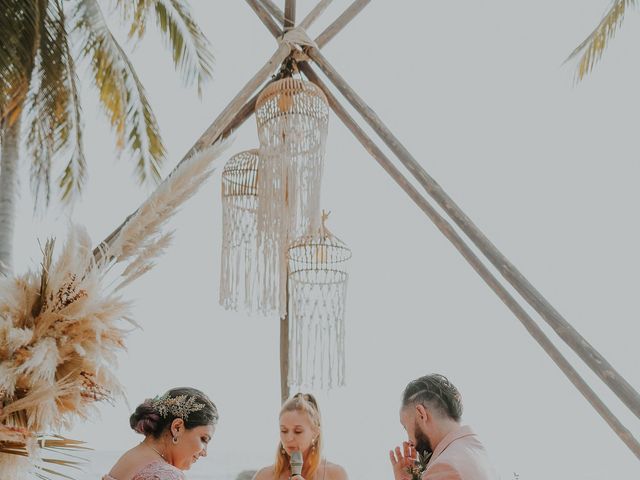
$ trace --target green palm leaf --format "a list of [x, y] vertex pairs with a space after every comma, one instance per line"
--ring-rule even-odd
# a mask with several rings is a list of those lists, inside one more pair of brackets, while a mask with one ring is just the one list
[[[160, 167], [166, 154], [157, 122], [142, 85], [129, 59], [109, 30], [97, 0], [0, 0], [0, 31], [4, 34], [0, 47], [0, 122], [13, 122], [25, 112], [24, 120], [26, 140], [31, 166], [31, 184], [37, 205], [49, 203], [52, 185], [52, 169], [58, 156], [64, 154], [68, 157], [57, 183], [63, 200], [70, 201], [82, 190], [86, 176], [86, 162], [82, 142], [82, 117], [75, 61], [69, 46], [78, 42], [81, 58], [88, 60], [101, 103], [115, 132], [118, 151], [131, 153], [136, 162], [135, 172], [140, 183], [160, 181]], [[114, 0], [129, 28], [130, 37], [143, 37], [150, 15], [155, 19], [161, 34], [170, 48], [174, 64], [186, 84], [196, 83], [200, 95], [203, 83], [211, 76], [213, 60], [208, 41], [196, 23], [183, 0]], [[65, 17], [65, 6], [71, 12], [71, 20]]]
[[180, 0], [157, 0], [155, 7], [156, 19], [161, 31], [173, 49], [173, 58], [174, 64], [182, 74], [186, 84], [190, 86], [195, 79], [199, 95], [202, 93], [202, 87], [204, 82], [211, 77], [213, 61], [213, 56], [210, 51], [210, 44], [192, 17], [184, 3]]
[[180, 0], [137, 0], [134, 5], [130, 0], [118, 0], [118, 6], [122, 7], [123, 16], [131, 22], [129, 33], [130, 37], [137, 36], [140, 40], [146, 31], [149, 11], [153, 10], [157, 25], [167, 44], [172, 50], [172, 57], [175, 67], [182, 75], [184, 83], [189, 86], [195, 82], [200, 96], [204, 82], [211, 77], [214, 58], [210, 50], [210, 44], [206, 37], [193, 18], [186, 4]]
[[609, 40], [613, 38], [623, 21], [627, 8], [637, 5], [638, 0], [614, 0], [611, 6], [601, 21], [591, 34], [569, 55], [568, 60], [572, 59], [580, 55], [580, 59], [578, 67], [577, 76], [578, 82], [592, 70], [594, 66], [601, 58]]
[[39, 44], [39, 26], [43, 1], [35, 0], [0, 0], [0, 32], [2, 32], [2, 40], [0, 44], [0, 121], [15, 121], [21, 110], [29, 89], [29, 83], [34, 64], [35, 53]]
[[165, 155], [165, 149], [161, 139], [158, 125], [147, 98], [145, 90], [127, 56], [108, 28], [100, 7], [95, 0], [79, 0], [75, 14], [75, 32], [80, 35], [83, 58], [88, 58], [92, 69], [95, 84], [98, 88], [100, 100], [114, 129], [119, 150], [128, 149], [136, 158], [136, 173], [140, 183], [149, 181], [157, 182], [161, 179], [159, 171]]
[[77, 76], [74, 61], [68, 44], [66, 44], [66, 53], [68, 60], [67, 65], [68, 69], [67, 76], [70, 94], [70, 114], [75, 120], [71, 123], [74, 127], [73, 137], [75, 142], [74, 150], [62, 174], [58, 180], [58, 184], [61, 189], [63, 201], [70, 201], [74, 199], [75, 195], [81, 191], [86, 179], [86, 160], [84, 152], [82, 132], [82, 127], [81, 108], [77, 84]]
[[75, 140], [75, 147], [60, 183], [63, 199], [68, 200], [76, 193], [80, 193], [85, 177], [85, 161], [81, 136], [81, 117], [74, 61], [70, 53], [65, 14], [61, 0], [53, 0], [48, 2], [45, 14], [41, 17], [39, 49], [29, 97], [26, 106], [28, 129], [26, 145], [31, 158], [31, 182], [37, 206], [42, 202], [48, 206], [51, 189], [51, 166], [57, 154], [67, 149], [71, 138]]

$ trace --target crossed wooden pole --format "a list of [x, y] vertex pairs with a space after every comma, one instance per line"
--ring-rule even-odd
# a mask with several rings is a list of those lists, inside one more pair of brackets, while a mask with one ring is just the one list
[[[315, 72], [311, 60], [374, 131], [433, 201], [441, 208], [502, 276], [554, 331], [616, 395], [636, 416], [640, 419], [640, 395], [588, 341], [570, 324], [493, 244], [398, 140], [377, 115], [340, 75], [319, 50], [331, 40], [368, 4], [371, 0], [356, 0], [312, 42], [298, 45], [280, 41], [274, 54], [232, 100], [187, 153], [178, 165], [196, 151], [206, 147], [227, 136], [252, 115], [259, 92], [270, 82], [270, 77], [288, 57], [295, 53], [300, 71], [323, 90], [333, 111], [371, 155], [446, 237], [524, 326], [530, 334], [604, 420], [635, 455], [640, 460], [640, 443], [607, 407], [522, 306], [509, 292], [452, 226], [394, 164], [349, 114], [326, 84]], [[332, 1], [321, 0], [296, 27], [296, 0], [285, 0], [284, 12], [270, 0], [245, 0], [275, 38], [282, 41], [287, 32], [294, 28], [302, 34], [312, 25]], [[285, 316], [280, 322], [281, 396], [283, 400], [289, 396], [288, 375], [288, 320]], [[113, 241], [132, 214], [100, 244], [102, 248]], [[97, 247], [93, 254], [99, 258], [103, 249]]]

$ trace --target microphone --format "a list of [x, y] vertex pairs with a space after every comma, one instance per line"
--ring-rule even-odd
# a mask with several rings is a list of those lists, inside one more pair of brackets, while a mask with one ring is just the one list
[[291, 476], [301, 475], [302, 471], [303, 463], [303, 459], [301, 451], [293, 451], [290, 458], [290, 462]]

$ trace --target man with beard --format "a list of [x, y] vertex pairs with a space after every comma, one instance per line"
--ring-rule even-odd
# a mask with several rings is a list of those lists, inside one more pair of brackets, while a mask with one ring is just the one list
[[485, 448], [470, 427], [461, 425], [462, 405], [461, 395], [453, 384], [444, 376], [437, 374], [431, 374], [419, 378], [409, 383], [403, 392], [400, 413], [400, 420], [408, 435], [408, 442], [403, 442], [403, 448], [397, 447], [390, 452], [390, 458], [396, 480], [413, 480], [411, 469], [415, 465], [417, 454], [431, 454], [425, 470], [422, 474], [422, 480], [495, 480], [499, 478], [489, 461]]

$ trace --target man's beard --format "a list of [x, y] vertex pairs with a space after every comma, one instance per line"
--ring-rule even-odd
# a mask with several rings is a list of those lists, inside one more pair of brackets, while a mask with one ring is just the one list
[[423, 432], [416, 421], [415, 428], [415, 440], [416, 438], [415, 448], [416, 452], [420, 454], [424, 454], [425, 452], [429, 454], [433, 453], [433, 449], [430, 441], [426, 434]]

